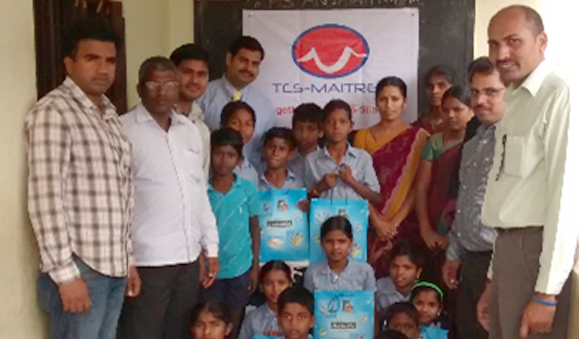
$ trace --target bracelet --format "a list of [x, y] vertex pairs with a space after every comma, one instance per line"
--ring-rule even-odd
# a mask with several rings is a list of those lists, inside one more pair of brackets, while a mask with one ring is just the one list
[[535, 295], [532, 295], [532, 299], [533, 301], [545, 306], [549, 306], [552, 307], [557, 306], [557, 301], [551, 302], [552, 301], [547, 301], [540, 298]]

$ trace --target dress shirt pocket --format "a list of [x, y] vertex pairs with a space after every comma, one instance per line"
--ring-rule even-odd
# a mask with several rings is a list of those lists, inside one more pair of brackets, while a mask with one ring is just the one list
[[202, 166], [202, 159], [201, 152], [197, 149], [188, 148], [183, 150], [183, 165], [188, 176], [196, 182], [201, 182], [199, 181], [204, 180], [204, 176]]
[[534, 140], [532, 136], [524, 136], [508, 135], [504, 147], [504, 171], [506, 175], [513, 176], [521, 178], [527, 176], [536, 165], [538, 161], [534, 144]]

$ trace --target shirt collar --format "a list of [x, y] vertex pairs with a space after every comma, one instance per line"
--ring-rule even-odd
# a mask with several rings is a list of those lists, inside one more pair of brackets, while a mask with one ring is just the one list
[[[287, 172], [287, 174], [283, 186], [282, 184], [282, 188], [284, 187], [286, 183], [291, 182], [295, 182], [296, 178], [295, 179], [295, 174], [288, 168], [286, 168]], [[266, 179], [265, 175], [265, 171], [261, 174], [260, 178], [260, 182], [263, 182], [267, 187], [271, 187], [275, 189], [275, 187]]]
[[[221, 79], [222, 85], [226, 93], [229, 97], [230, 98], [232, 97], [234, 93], [238, 91], [227, 79], [225, 75], [223, 75]], [[245, 101], [245, 96], [246, 96], [249, 89], [250, 84], [240, 89], [242, 90], [238, 90], [242, 93], [242, 100]]]
[[[141, 101], [135, 108], [136, 116], [135, 118], [137, 123], [141, 123], [150, 121], [154, 119], [144, 105], [143, 105]], [[171, 125], [175, 125], [184, 123], [184, 116], [178, 114], [173, 110], [172, 110], [170, 118], [171, 118]]]
[[348, 271], [351, 266], [351, 262], [352, 260], [348, 258], [348, 262], [346, 266], [343, 271], [338, 274], [334, 273], [329, 266], [329, 264], [327, 260], [327, 258], [325, 258], [324, 261], [323, 269], [321, 271], [323, 274], [331, 276], [338, 276]]
[[[93, 101], [89, 99], [85, 92], [69, 77], [67, 76], [63, 83], [64, 87], [70, 91], [72, 97], [80, 102], [82, 106], [90, 110], [95, 110], [93, 111], [98, 112], [99, 107], [97, 107]], [[105, 95], [101, 95], [100, 103], [100, 107], [103, 111], [103, 119], [107, 119], [111, 117], [116, 114], [116, 108], [111, 102]]]
[[[235, 178], [230, 190], [234, 188], [234, 187], [237, 188], [241, 186], [241, 184], [240, 179], [238, 175], [234, 173]], [[207, 186], [209, 191], [216, 191], [212, 186], [211, 182], [209, 179], [207, 182]]]
[[[354, 158], [358, 157], [353, 147], [348, 143], [347, 146], [346, 152], [344, 156], [348, 155]], [[333, 159], [328, 150], [326, 146], [324, 146], [323, 149], [323, 153], [325, 156]]]
[[[531, 72], [524, 81], [520, 87], [526, 88], [533, 97], [536, 96], [545, 78], [552, 72], [552, 68], [550, 64], [545, 60], [543, 60], [536, 69]], [[513, 86], [512, 84], [509, 86]]]
[[483, 138], [484, 135], [488, 132], [493, 134], [494, 136], [494, 132], [496, 128], [497, 123], [494, 123], [494, 124], [486, 126], [487, 125], [481, 124], [477, 129], [476, 134], [479, 138]]

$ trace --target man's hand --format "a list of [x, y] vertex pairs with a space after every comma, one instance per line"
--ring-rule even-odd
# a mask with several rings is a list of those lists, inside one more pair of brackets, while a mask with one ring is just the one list
[[[201, 283], [204, 288], [209, 288], [214, 282], [218, 273], [219, 269], [219, 262], [217, 257], [206, 257], [208, 268], [205, 269], [205, 275], [202, 280]], [[206, 265], [203, 261], [201, 264], [200, 262], [200, 267]]]
[[356, 180], [353, 176], [351, 168], [346, 164], [340, 164], [340, 169], [338, 173], [339, 178], [347, 184], [351, 186], [352, 181]]
[[478, 302], [477, 307], [477, 317], [479, 322], [484, 329], [488, 332], [489, 330], [489, 311], [490, 289], [490, 285], [491, 285], [490, 281], [487, 281], [485, 289]]
[[299, 201], [298, 200], [297, 206], [300, 210], [304, 212], [309, 213], [310, 209], [310, 201], [307, 199], [303, 199]]
[[[529, 335], [536, 334], [545, 334], [551, 332], [552, 328], [552, 325], [556, 309], [556, 306], [547, 306], [531, 300], [527, 305], [523, 314], [520, 332], [521, 339], [527, 339]], [[539, 293], [535, 293], [536, 297], [549, 302], [556, 302], [555, 296]]]
[[259, 282], [259, 266], [254, 264], [250, 271], [249, 282], [248, 291], [250, 295], [254, 293], [258, 286]]
[[69, 283], [61, 285], [59, 285], [59, 291], [63, 306], [63, 310], [66, 312], [75, 313], [81, 313], [88, 312], [91, 307], [91, 302], [89, 293], [85, 283], [81, 277]]
[[449, 260], [447, 259], [444, 264], [442, 268], [442, 274], [443, 280], [449, 289], [456, 289], [458, 286], [458, 271], [461, 265], [461, 262], [457, 260]]
[[135, 266], [131, 266], [129, 272], [128, 279], [127, 277], [126, 293], [125, 291], [126, 296], [131, 297], [137, 297], [140, 293], [141, 285], [141, 281], [137, 270]]

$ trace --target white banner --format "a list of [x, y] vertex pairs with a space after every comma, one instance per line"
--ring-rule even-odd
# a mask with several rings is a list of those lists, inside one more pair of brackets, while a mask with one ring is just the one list
[[397, 9], [273, 10], [243, 10], [243, 33], [258, 38], [265, 50], [265, 57], [254, 85], [267, 94], [275, 104], [277, 115], [277, 125], [290, 127], [293, 108], [301, 103], [314, 102], [323, 107], [330, 100], [336, 98], [343, 99], [353, 107], [355, 129], [370, 127], [380, 120], [375, 104], [375, 85], [381, 78], [394, 75], [403, 79], [408, 86], [408, 105], [403, 118], [408, 122], [415, 121], [417, 114], [417, 76], [419, 41], [419, 20], [418, 9], [412, 8]]

